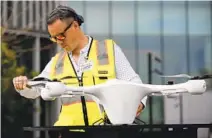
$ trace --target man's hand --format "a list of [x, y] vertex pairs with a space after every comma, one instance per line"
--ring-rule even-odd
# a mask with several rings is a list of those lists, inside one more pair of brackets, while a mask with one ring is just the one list
[[138, 109], [137, 110], [136, 117], [138, 117], [142, 111], [144, 107], [145, 106], [141, 103], [140, 102]]
[[28, 78], [25, 76], [20, 76], [13, 78], [13, 84], [15, 89], [18, 90], [23, 90], [25, 88], [28, 81]]

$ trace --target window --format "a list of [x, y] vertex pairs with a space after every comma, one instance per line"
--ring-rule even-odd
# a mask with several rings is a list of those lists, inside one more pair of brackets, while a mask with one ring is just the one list
[[132, 67], [136, 70], [136, 64], [135, 45], [135, 20], [136, 22], [134, 11], [135, 6], [134, 2], [120, 2], [116, 1], [118, 2], [112, 2], [112, 15], [111, 19], [112, 31], [111, 29], [112, 36], [113, 38], [116, 42], [121, 48], [125, 54], [125, 55], [129, 61]]
[[134, 2], [128, 2], [130, 1], [124, 2], [118, 1], [116, 2], [112, 2], [112, 19], [111, 17], [112, 23], [112, 29], [113, 35], [134, 35], [135, 31], [135, 23], [134, 23], [136, 20], [134, 16], [134, 10], [135, 6]]
[[186, 31], [186, 25], [185, 2], [181, 1], [177, 1], [177, 2], [172, 1], [168, 2], [166, 1], [164, 2], [163, 3], [163, 17], [164, 35], [184, 35]]
[[84, 16], [86, 17], [85, 21], [86, 25], [85, 32], [90, 35], [93, 35], [98, 36], [96, 35], [104, 36], [108, 36], [109, 32], [109, 2], [104, 1], [100, 2], [96, 1], [90, 1], [85, 3], [85, 14]]
[[155, 34], [159, 35], [160, 33], [160, 18], [161, 20], [160, 11], [160, 2], [156, 1], [152, 2], [142, 1], [140, 1], [137, 3], [138, 7], [138, 30], [139, 34]]
[[212, 48], [211, 39], [211, 15], [210, 2], [208, 1], [202, 2], [198, 2], [194, 1], [196, 2], [189, 2], [188, 10], [189, 20], [188, 18], [189, 32], [189, 46], [190, 54], [189, 52], [190, 70], [191, 74], [198, 75], [203, 68], [211, 68], [212, 58], [211, 58], [212, 53], [211, 46]]
[[81, 26], [83, 30], [85, 30], [85, 26], [87, 26], [84, 24], [87, 24], [86, 16], [84, 15], [85, 7], [84, 8], [85, 3], [84, 5], [85, 2], [81, 1], [69, 1], [68, 4], [68, 6], [74, 9], [77, 13], [78, 14], [84, 17], [85, 22], [86, 23], [81, 25], [83, 26]]

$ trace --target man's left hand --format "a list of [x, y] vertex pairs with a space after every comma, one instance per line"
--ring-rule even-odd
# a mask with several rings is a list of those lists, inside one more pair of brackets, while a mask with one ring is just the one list
[[142, 103], [140, 103], [138, 109], [137, 110], [136, 117], [138, 117], [142, 111], [144, 106]]

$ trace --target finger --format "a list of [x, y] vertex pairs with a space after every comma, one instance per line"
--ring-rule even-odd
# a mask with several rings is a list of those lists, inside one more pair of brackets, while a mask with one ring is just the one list
[[18, 82], [17, 80], [18, 86], [18, 87], [21, 91], [23, 88], [23, 76], [19, 76], [21, 77], [18, 77]]
[[21, 88], [24, 89], [24, 86], [26, 82], [26, 80], [25, 76], [21, 76]]
[[17, 77], [15, 81], [16, 87], [19, 91], [20, 90], [19, 83], [19, 77], [21, 76]]
[[141, 108], [137, 110], [137, 112], [141, 112], [143, 110]]
[[141, 109], [137, 111], [136, 116], [139, 116], [142, 110]]
[[17, 77], [13, 78], [13, 84], [15, 89], [17, 89], [17, 86], [16, 81]]
[[13, 84], [15, 88], [15, 79], [17, 78], [13, 78]]
[[140, 114], [140, 112], [137, 112], [136, 115], [137, 118]]
[[142, 103], [140, 104], [138, 109], [141, 110], [143, 110], [144, 105]]
[[142, 110], [142, 105], [140, 104], [137, 110], [136, 117], [139, 116]]
[[17, 76], [14, 80], [14, 85], [17, 90], [19, 90], [18, 82], [18, 78]]
[[23, 76], [23, 89], [26, 88], [26, 87], [28, 80], [26, 76]]

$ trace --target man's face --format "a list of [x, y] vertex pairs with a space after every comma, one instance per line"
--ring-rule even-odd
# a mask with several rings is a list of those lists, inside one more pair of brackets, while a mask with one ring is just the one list
[[78, 26], [77, 28], [76, 22], [70, 20], [68, 21], [62, 21], [59, 19], [52, 23], [53, 24], [48, 25], [48, 30], [51, 37], [51, 40], [58, 43], [62, 48], [69, 52], [74, 50], [76, 47], [78, 43], [77, 42]]

